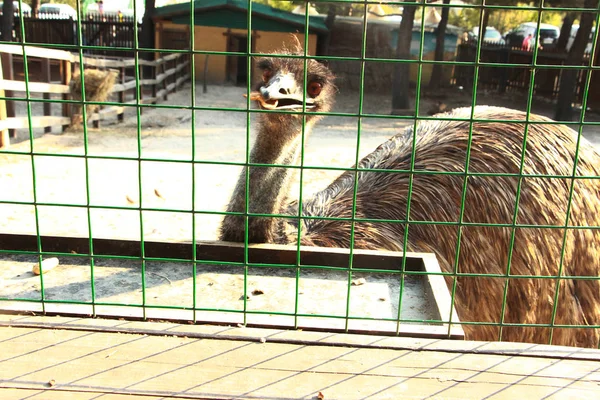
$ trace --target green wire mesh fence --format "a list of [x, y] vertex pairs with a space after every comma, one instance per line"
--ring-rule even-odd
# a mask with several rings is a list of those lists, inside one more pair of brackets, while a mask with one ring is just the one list
[[[584, 66], [540, 62], [544, 50], [535, 44], [529, 53], [530, 62], [484, 61], [485, 40], [472, 40], [473, 60], [432, 60], [426, 57], [427, 18], [432, 8], [476, 14], [479, 33], [487, 23], [486, 13], [533, 12], [538, 27], [550, 12], [557, 15], [592, 13], [594, 26], [598, 25], [598, 2], [384, 2], [395, 10], [413, 7], [420, 24], [413, 30], [413, 47], [418, 43], [416, 55], [401, 60], [393, 55], [382, 56], [368, 48], [370, 30], [377, 12], [368, 11], [375, 1], [327, 1], [330, 10], [353, 6], [361, 17], [339, 17], [360, 26], [359, 50], [349, 50], [352, 55], [319, 54], [322, 49], [312, 27], [331, 30], [333, 25], [325, 26], [326, 17], [310, 15], [310, 6], [298, 15], [246, 0], [205, 0], [156, 9], [154, 24], [160, 34], [167, 35], [161, 24], [180, 25], [171, 40], [186, 38], [180, 49], [142, 46], [138, 29], [139, 3], [133, 1], [132, 47], [112, 47], [113, 52], [132, 53], [129, 87], [125, 78], [120, 84], [133, 89], [133, 101], [87, 99], [86, 81], [81, 79], [81, 100], [34, 95], [40, 86], [31, 80], [30, 63], [39, 53], [38, 49], [56, 49], [69, 53], [77, 74], [85, 77], [90, 51], [103, 51], [107, 46], [86, 43], [82, 18], [74, 21], [77, 43], [28, 43], [25, 26], [27, 16], [17, 14], [20, 42], [2, 41], [3, 52], [22, 58], [23, 87], [2, 97], [26, 112], [28, 136], [11, 148], [0, 149], [6, 172], [0, 171], [0, 209], [7, 218], [18, 219], [19, 214], [32, 215], [29, 226], [6, 225], [0, 241], [0, 260], [6, 272], [0, 289], [0, 308], [31, 311], [270, 325], [258, 315], [277, 317], [275, 325], [395, 334], [424, 334], [403, 328], [416, 324], [441, 327], [443, 337], [461, 337], [460, 326], [488, 325], [497, 328], [497, 340], [503, 340], [503, 329], [521, 327], [550, 330], [548, 342], [553, 343], [553, 329], [583, 328], [597, 331], [600, 326], [557, 323], [559, 287], [565, 280], [599, 281], [599, 276], [566, 276], [563, 269], [568, 230], [599, 228], [595, 226], [575, 226], [568, 221], [576, 179], [598, 179], [599, 177], [577, 175], [577, 150], [572, 175], [524, 174], [529, 126], [559, 124], [552, 121], [529, 120], [533, 109], [542, 96], [536, 93], [538, 75], [544, 71], [578, 71], [580, 111], [576, 121], [562, 122], [578, 132], [577, 149], [582, 137], [600, 124], [587, 113], [595, 65], [596, 30], [591, 35], [591, 51]], [[302, 201], [308, 197], [304, 183], [311, 174], [351, 172], [354, 177], [350, 213], [345, 217], [325, 219], [349, 222], [349, 248], [343, 261], [329, 262], [326, 255], [307, 263], [308, 255], [301, 245], [302, 228], [291, 249], [273, 247], [269, 250], [279, 255], [255, 259], [249, 237], [251, 218], [274, 218], [300, 221], [321, 220], [324, 217], [304, 215]], [[476, 119], [474, 107], [481, 104], [480, 78], [503, 73], [503, 68], [522, 72], [521, 91], [513, 91], [525, 99], [523, 146], [517, 153], [521, 168], [515, 173], [469, 171], [473, 123], [514, 123], [514, 119]], [[448, 90], [468, 95], [471, 115], [460, 119], [469, 123], [469, 135], [462, 171], [429, 171], [415, 168], [419, 122], [434, 120], [424, 109], [425, 74], [435, 64], [454, 71]], [[245, 196], [243, 210], [225, 212], [225, 207], [204, 207], [202, 201], [215, 195], [201, 185], [230, 178], [219, 178], [219, 171], [275, 166], [296, 171], [300, 177], [294, 214], [253, 212], [249, 196]], [[271, 33], [285, 30], [298, 32], [302, 54], [272, 54], [275, 59], [293, 59], [303, 63], [301, 110], [264, 110], [253, 106], [252, 94], [257, 73], [252, 58], [264, 55], [255, 42], [261, 37], [265, 42]], [[402, 224], [401, 253], [408, 254], [411, 226], [430, 225], [457, 228], [455, 259], [451, 260], [452, 270], [424, 269], [413, 265], [416, 257], [367, 252], [354, 248], [357, 223]], [[103, 129], [91, 129], [82, 123], [81, 143], [71, 143], [68, 149], [41, 144], [34, 113], [41, 105], [81, 106], [82, 121], [88, 121], [88, 106], [123, 107], [129, 149], [98, 150], [98, 141], [111, 140], [122, 128], [104, 127], [112, 135], [103, 138]], [[261, 113], [300, 114], [303, 120], [298, 165], [255, 163], [251, 160], [252, 134]], [[357, 217], [358, 175], [362, 173], [408, 174], [405, 220]], [[471, 177], [517, 178], [516, 201], [511, 223], [479, 223], [465, 221], [467, 188]], [[549, 225], [517, 223], [524, 178], [568, 179], [570, 182], [565, 223]], [[424, 221], [411, 218], [413, 181], [424, 174], [462, 178], [460, 211], [456, 221]], [[462, 230], [470, 227], [510, 228], [505, 273], [469, 273], [459, 271]], [[558, 272], [542, 276], [511, 273], [511, 261], [519, 229], [554, 229], [563, 232]], [[336, 66], [358, 65], [355, 90], [340, 87], [339, 102], [357, 97], [353, 107], [315, 113], [306, 107], [310, 59]], [[381, 129], [369, 125], [374, 121], [390, 123], [389, 136], [396, 134], [399, 126], [412, 128], [412, 155], [409, 169], [379, 170], [357, 167], [369, 144], [365, 144], [365, 131]], [[337, 163], [314, 165], [306, 158], [307, 119], [316, 114], [355, 124], [345, 124], [353, 151], [349, 168]], [[453, 311], [459, 277], [497, 279], [503, 282], [501, 312], [497, 321], [460, 320]], [[553, 309], [548, 323], [516, 323], [505, 320], [511, 280], [554, 280], [557, 289], [548, 304]], [[381, 107], [366, 106], [368, 99], [380, 99], [368, 90], [378, 66], [409, 65], [415, 88], [410, 93], [412, 109], [402, 115], [392, 115]], [[181, 112], [188, 131], [189, 151], [175, 151], [169, 156], [169, 136], [160, 138], [156, 145], [168, 148], [159, 156], [148, 150], [147, 139], [152, 137], [147, 121], [150, 110], [164, 110], [165, 114]], [[244, 237], [239, 247], [207, 242], [204, 233], [206, 218], [217, 220], [227, 214], [240, 216], [244, 221]], [[58, 202], [39, 181], [54, 164], [63, 162], [74, 171], [54, 170], [78, 178], [63, 185], [77, 185], [84, 190], [76, 202], [67, 195]], [[412, 288], [423, 280], [437, 291], [435, 301], [447, 301], [438, 314], [407, 315]], [[222, 60], [219, 68], [235, 69], [245, 85], [246, 99], [241, 101], [242, 87], [210, 85], [211, 97], [198, 89], [201, 81], [205, 85], [211, 60]], [[81, 266], [79, 275], [28, 275], [15, 267], [57, 256], [61, 263]], [[170, 93], [166, 84], [157, 92], [155, 87], [149, 101], [143, 85], [150, 79], [155, 83], [175, 71], [189, 71], [189, 82], [180, 96], [166, 97]], [[165, 188], [170, 178], [185, 186], [181, 195], [188, 200], [173, 206], [164, 200], [163, 193], [148, 183], [153, 174], [162, 173]], [[111, 191], [110, 181], [133, 175], [136, 185], [125, 205], [98, 195], [102, 190]], [[387, 312], [378, 312], [372, 304], [368, 312], [360, 308], [361, 297], [354, 293], [360, 275], [380, 284], [370, 294]], [[237, 151], [237, 159], [218, 156], [211, 147], [203, 148], [212, 140], [220, 140], [219, 132], [233, 128], [239, 135], [225, 137], [225, 151]], [[219, 27], [221, 36], [235, 45], [216, 50], [207, 43], [215, 38], [197, 33], [198, 26]], [[80, 220], [86, 229], [63, 235], [53, 228], [61, 221], [52, 214], [67, 213], [66, 221]], [[279, 288], [293, 291], [293, 299], [274, 296], [272, 304], [261, 303], [260, 294]], [[306, 300], [306, 282], [335, 277], [339, 284], [313, 287], [312, 300]], [[105, 235], [101, 213], [116, 213], [110, 237]], [[186, 225], [170, 237], [156, 236], [155, 230], [168, 230], [173, 223]], [[224, 11], [219, 21], [205, 17], [210, 8]], [[214, 134], [196, 133], [200, 124], [214, 126]], [[239, 96], [238, 102], [221, 101], [233, 88]], [[334, 321], [325, 326], [308, 322], [310, 318]], [[21, 174], [7, 165], [16, 160], [21, 161]], [[445, 278], [448, 286], [425, 280], [432, 277]], [[334, 313], [324, 303], [341, 302]], [[30, 185], [31, 192], [17, 190], [14, 185]], [[250, 187], [250, 173], [245, 174], [245, 193]], [[378, 257], [393, 257], [396, 268]], [[534, 44], [543, 41], [540, 30], [536, 30]], [[177, 89], [184, 79], [173, 81], [170, 89]], [[439, 292], [448, 289], [447, 300], [440, 300]], [[97, 170], [111, 176], [107, 185]], [[399, 19], [388, 19], [385, 24], [398, 26]], [[270, 2], [291, 9], [289, 2]], [[76, 286], [70, 279], [83, 279], [84, 284]], [[460, 86], [459, 75], [472, 87]], [[77, 2], [78, 15], [84, 15], [81, 2]], [[109, 286], [111, 296], [98, 295]], [[96, 65], [121, 65], [100, 60]], [[264, 22], [278, 20], [280, 25], [270, 26]], [[268, 15], [257, 23], [257, 14]], [[51, 183], [60, 186], [61, 177]], [[179, 296], [177, 302], [166, 293]]]

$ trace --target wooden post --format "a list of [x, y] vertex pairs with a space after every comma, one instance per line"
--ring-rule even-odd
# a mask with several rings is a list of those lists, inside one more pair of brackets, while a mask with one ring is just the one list
[[[498, 72], [498, 78], [499, 82], [498, 93], [506, 93], [507, 88], [508, 84], [508, 67], [501, 67]], [[508, 63], [510, 58], [510, 52], [511, 52], [510, 48], [505, 48], [503, 49], [498, 49], [498, 54], [500, 58], [500, 62], [504, 63]]]
[[[3, 77], [8, 80], [14, 80], [13, 55], [8, 53], [3, 53], [1, 58], [3, 70], [4, 72]], [[14, 101], [7, 100], [9, 101], [5, 101], [6, 113], [6, 118], [12, 118], [16, 117]], [[8, 130], [8, 135], [13, 138], [16, 136], [16, 132], [13, 128]], [[12, 91], [7, 90], [5, 93], [5, 97], [9, 98], [14, 97]]]
[[[124, 106], [122, 106], [125, 102], [125, 97], [126, 91], [124, 90], [120, 92], [119, 92], [118, 96], [119, 102], [123, 108], [123, 112], [119, 113], [117, 117], [119, 122], [123, 122], [124, 120]], [[121, 84], [125, 84], [125, 80], [126, 76], [125, 71], [125, 67], [121, 67], [120, 70], [120, 82]]]
[[[163, 95], [163, 99], [164, 101], [168, 101], [167, 81], [168, 80], [166, 76], [163, 76], [162, 85], [164, 91]], [[166, 62], [161, 62], [161, 69], [163, 74], [166, 73]]]
[[[180, 73], [181, 77], [184, 77], [188, 72], [189, 67], [188, 54], [182, 54], [181, 59], [182, 57], [182, 62], [185, 63], [187, 62], [188, 64], [182, 69]], [[185, 82], [186, 81], [182, 79], [180, 83], [180, 85], [183, 85]]]
[[203, 74], [203, 93], [207, 93], [207, 80], [208, 68], [209, 54], [206, 54], [205, 57], [204, 69]]
[[[96, 108], [97, 110], [95, 113], [96, 115], [97, 113], [97, 119], [96, 119], [92, 122], [92, 126], [97, 129], [101, 128], [100, 127], [100, 112], [103, 108], [105, 106], [100, 105], [98, 106], [94, 106], [95, 110]], [[91, 113], [91, 115], [86, 115], [87, 118], [91, 118], [89, 117], [94, 114], [94, 113]], [[86, 101], [89, 101], [86, 94]], [[89, 107], [90, 109], [93, 107]], [[84, 77], [81, 78], [84, 79]]]
[[[64, 85], [69, 85], [71, 80], [72, 68], [71, 62], [64, 59], [61, 63], [61, 83]], [[71, 117], [71, 105], [67, 103], [62, 103], [62, 115], [65, 117]], [[67, 92], [62, 95], [62, 100], [69, 100], [70, 96]], [[70, 126], [68, 125], [63, 125], [62, 128], [63, 132]]]
[[[139, 91], [139, 99], [138, 103], [141, 104], [143, 103], [143, 94], [144, 84], [142, 83], [144, 78], [143, 77], [143, 70], [144, 70], [143, 66], [142, 66], [138, 64], [138, 66], [137, 70], [140, 84]], [[140, 115], [144, 114], [143, 113], [144, 107], [140, 107]], [[138, 90], [136, 87], [135, 96], [138, 96]]]
[[[163, 48], [162, 44], [162, 40], [163, 26], [161, 22], [157, 22], [155, 26], [155, 45], [157, 49], [161, 49]], [[161, 57], [162, 53], [158, 52], [154, 52], [154, 58], [152, 59], [156, 60]]]
[[[178, 76], [177, 72], [173, 74], [173, 79], [174, 87], [173, 92], [177, 92], [177, 82]], [[179, 57], [177, 57], [173, 62], [173, 68], [176, 68], [179, 60]]]
[[187, 60], [188, 64], [187, 64], [185, 73], [190, 75], [190, 80], [191, 82], [192, 73], [192, 69], [191, 71], [192, 64], [191, 59], [192, 61], [193, 54], [187, 54], [185, 58]]
[[[0, 126], [0, 148], [5, 148], [9, 147], [10, 143], [9, 130], [7, 129], [3, 129], [2, 130]], [[0, 97], [3, 99], [0, 99], [0, 123], [7, 119], [6, 101], [3, 98], [5, 94], [4, 90], [0, 89]], [[0, 63], [0, 80], [4, 79], [3, 78], [2, 67], [2, 63]]]
[[[50, 60], [47, 58], [42, 58], [41, 63], [41, 76], [42, 82], [51, 83], [51, 77]], [[51, 116], [51, 102], [43, 102], [43, 116]], [[44, 133], [50, 133], [52, 130], [52, 126], [44, 126]], [[43, 100], [50, 100], [50, 93], [43, 93]]]
[[193, 73], [191, 70], [192, 65], [191, 58], [194, 56], [193, 51], [195, 49], [191, 49], [187, 46], [191, 43], [190, 41], [191, 35], [195, 33], [195, 26], [192, 32], [192, 29], [191, 31], [189, 26], [186, 26], [187, 31], [186, 40], [186, 45], [185, 49], [192, 50], [191, 52], [186, 54], [184, 58], [188, 63], [184, 71], [184, 74], [189, 74], [190, 76], [190, 82], [191, 80], [191, 74]]
[[157, 81], [156, 83], [158, 66], [156, 65], [152, 65], [151, 67], [153, 84], [152, 82], [152, 96], [153, 100], [152, 103], [155, 104], [157, 103]]

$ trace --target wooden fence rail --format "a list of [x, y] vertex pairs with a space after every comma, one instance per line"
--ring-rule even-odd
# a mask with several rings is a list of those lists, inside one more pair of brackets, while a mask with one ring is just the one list
[[[12, 102], [13, 92], [25, 92], [42, 94], [44, 99], [50, 99], [51, 94], [60, 95], [62, 99], [71, 99], [69, 84], [73, 73], [79, 70], [79, 64], [83, 62], [84, 68], [109, 69], [119, 70], [119, 75], [111, 93], [117, 95], [119, 103], [124, 105], [105, 107], [88, 117], [97, 127], [100, 120], [115, 115], [122, 122], [126, 105], [155, 103], [160, 100], [168, 100], [168, 95], [191, 77], [189, 56], [181, 53], [171, 54], [152, 60], [138, 60], [136, 69], [136, 61], [131, 58], [101, 58], [90, 56], [83, 57], [66, 51], [28, 46], [0, 45], [3, 68], [0, 68], [0, 96], [7, 100], [0, 99], [0, 147], [9, 146], [9, 137], [15, 137], [14, 129], [30, 128], [44, 128], [47, 132], [56, 126], [62, 126], [63, 130], [70, 125], [72, 115], [70, 103], [62, 103], [61, 116], [52, 116], [50, 102], [44, 104], [44, 116], [31, 116], [31, 126], [27, 117], [17, 117]], [[36, 62], [41, 64], [38, 81], [32, 81], [32, 72], [28, 84], [23, 80], [15, 80], [14, 75], [15, 65], [22, 62], [25, 54], [29, 66], [33, 66]], [[52, 78], [52, 66], [60, 70], [60, 82]], [[151, 77], [144, 76], [144, 69], [151, 71]], [[140, 84], [139, 97], [137, 88], [136, 73]]]

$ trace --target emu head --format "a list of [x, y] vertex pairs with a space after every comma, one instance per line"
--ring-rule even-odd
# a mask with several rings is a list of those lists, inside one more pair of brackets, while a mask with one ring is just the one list
[[[309, 115], [312, 113], [329, 111], [333, 105], [336, 90], [333, 73], [323, 64], [313, 59], [295, 58], [268, 56], [258, 60], [257, 66], [261, 71], [262, 79], [257, 85], [254, 99], [258, 100], [257, 105], [263, 109], [293, 111], [301, 112], [305, 109], [308, 114], [306, 119], [313, 122], [321, 118], [317, 115]], [[266, 113], [262, 115], [272, 123], [302, 122], [302, 113]], [[299, 56], [303, 55], [301, 48], [298, 46], [292, 51], [284, 49], [276, 54]], [[305, 61], [307, 66], [306, 81], [304, 71]]]

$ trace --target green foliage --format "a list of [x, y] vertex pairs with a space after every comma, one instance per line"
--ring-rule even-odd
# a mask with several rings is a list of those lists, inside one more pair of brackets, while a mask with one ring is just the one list
[[[320, 1], [309, 2], [320, 14], [327, 15], [331, 7], [335, 11], [336, 15], [345, 16], [351, 15], [354, 16], [364, 16], [364, 4], [355, 3], [356, 0], [348, 0], [347, 5], [342, 2], [331, 3]], [[277, 8], [287, 11], [291, 11], [299, 5], [303, 5], [307, 3], [305, 0], [254, 0], [255, 3], [265, 4]], [[387, 5], [381, 5], [385, 12], [398, 12], [394, 7]]]
[[[499, 31], [503, 33], [525, 22], [537, 22], [539, 14], [534, 11], [520, 11], [513, 10], [494, 13], [490, 16], [490, 25], [496, 27]], [[541, 18], [541, 22], [550, 24], [560, 28], [564, 15], [558, 12], [543, 12]]]
[[254, 3], [256, 3], [268, 5], [272, 7], [278, 8], [286, 11], [290, 11], [294, 9], [298, 4], [304, 3], [304, 1], [293, 1], [271, 0], [254, 0]]
[[[521, 10], [495, 10], [490, 12], [489, 21], [489, 26], [492, 26], [502, 33], [504, 33], [524, 22], [537, 22], [539, 13], [537, 11]], [[480, 22], [480, 10], [476, 9], [457, 9], [456, 12], [450, 12], [449, 23], [460, 27], [466, 30], [470, 30], [474, 27], [478, 26]], [[544, 11], [542, 14], [541, 22], [551, 24], [560, 27], [564, 16], [561, 12]], [[520, 5], [525, 6], [530, 3], [519, 2], [514, 2], [514, 5]], [[507, 5], [506, 0], [502, 4]]]
[[[40, 0], [40, 4], [50, 3], [63, 4], [67, 4], [69, 5], [75, 9], [77, 9], [77, 0]], [[23, 0], [23, 2], [29, 4], [27, 5], [31, 5], [31, 0]]]

